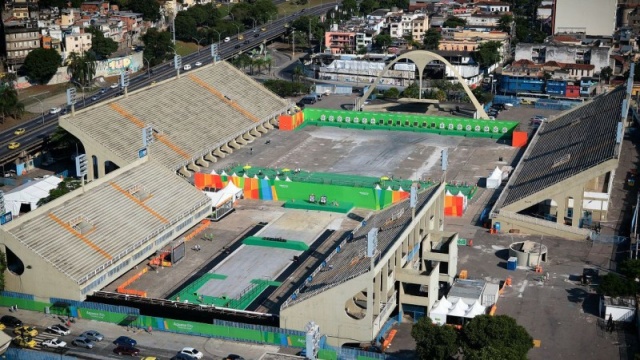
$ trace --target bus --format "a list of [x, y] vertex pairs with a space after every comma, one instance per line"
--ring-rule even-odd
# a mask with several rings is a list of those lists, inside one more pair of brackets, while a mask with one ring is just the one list
[[517, 93], [516, 96], [520, 99], [524, 99], [536, 101], [539, 99], [549, 99], [552, 97], [548, 94], [530, 93]]

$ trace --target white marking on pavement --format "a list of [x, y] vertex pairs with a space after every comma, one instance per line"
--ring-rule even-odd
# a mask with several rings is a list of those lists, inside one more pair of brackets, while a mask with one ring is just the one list
[[528, 283], [528, 280], [524, 280], [523, 284], [522, 285], [519, 290], [519, 294], [518, 296], [520, 299], [523, 295], [523, 293]]

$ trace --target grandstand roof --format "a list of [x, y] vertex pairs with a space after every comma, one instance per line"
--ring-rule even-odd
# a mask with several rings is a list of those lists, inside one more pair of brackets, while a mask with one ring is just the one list
[[[335, 253], [326, 264], [330, 270], [318, 272], [300, 293], [298, 299], [303, 299], [316, 291], [341, 282], [359, 275], [368, 271], [370, 266], [370, 260], [366, 257], [368, 232], [374, 227], [378, 227], [378, 249], [381, 258], [394, 243], [403, 231], [408, 227], [412, 220], [410, 201], [406, 200], [378, 213], [366, 221], [366, 225], [361, 227], [354, 233], [353, 238], [341, 247], [340, 252]], [[437, 191], [440, 187], [434, 186], [419, 194], [416, 212], [420, 211]]]
[[88, 185], [86, 191], [78, 189], [62, 198], [59, 202], [45, 205], [37, 212], [29, 213], [13, 222], [4, 225], [2, 229], [13, 235], [23, 244], [76, 282], [83, 283], [87, 276], [108, 264], [113, 263], [121, 257], [147, 245], [148, 240], [210, 201], [206, 195], [192, 186], [182, 178], [156, 161], [146, 161], [140, 160], [142, 164], [118, 170]]
[[142, 146], [142, 127], [152, 126], [156, 132], [156, 140], [149, 148], [149, 153], [164, 166], [175, 170], [256, 126], [257, 124], [286, 110], [288, 103], [228, 63], [220, 62], [185, 73], [179, 78], [174, 78], [143, 89], [132, 92], [126, 97], [120, 97], [63, 119], [84, 133], [89, 138], [102, 145], [129, 163], [138, 159], [138, 151]]
[[542, 125], [539, 131], [531, 140], [531, 144], [513, 173], [511, 180], [501, 195], [496, 205], [496, 209], [506, 206], [524, 198], [539, 192], [555, 184], [570, 178], [601, 163], [616, 157], [617, 135], [617, 128], [622, 116], [622, 105], [627, 90], [623, 87], [619, 87], [611, 92], [600, 96], [580, 107], [573, 109], [556, 119]]

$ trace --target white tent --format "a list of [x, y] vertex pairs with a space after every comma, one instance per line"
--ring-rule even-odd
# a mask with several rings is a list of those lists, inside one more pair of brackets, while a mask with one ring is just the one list
[[480, 315], [484, 315], [486, 312], [486, 307], [481, 305], [477, 299], [470, 308], [469, 308], [464, 316], [466, 318], [473, 318], [476, 316]]
[[31, 181], [16, 188], [4, 195], [4, 204], [7, 212], [11, 212], [13, 217], [15, 217], [19, 215], [21, 204], [29, 204], [31, 211], [35, 210], [39, 201], [49, 195], [51, 190], [55, 189], [62, 180], [61, 178], [54, 176], [47, 176], [40, 180]]
[[205, 191], [204, 193], [212, 200], [212, 204], [214, 208], [215, 208], [222, 204], [231, 199], [233, 201], [242, 197], [242, 190], [230, 181], [229, 181], [227, 185], [222, 189], [216, 192], [209, 192]]
[[456, 196], [462, 198], [463, 208], [463, 210], [467, 210], [466, 209], [468, 205], [468, 200], [467, 196], [465, 196], [460, 190]]
[[444, 295], [441, 300], [436, 301], [431, 310], [429, 315], [433, 322], [437, 324], [442, 325], [446, 324], [446, 317], [449, 312], [449, 310], [453, 305], [447, 300]]
[[448, 313], [448, 316], [464, 317], [469, 307], [463, 300], [458, 298], [458, 299], [453, 305], [450, 309]]
[[501, 170], [497, 167], [496, 168], [491, 175], [487, 178], [486, 179], [486, 188], [493, 189], [498, 188], [502, 181], [502, 174]]

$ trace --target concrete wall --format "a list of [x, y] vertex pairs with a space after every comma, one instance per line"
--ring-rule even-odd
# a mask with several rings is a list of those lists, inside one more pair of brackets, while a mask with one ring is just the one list
[[[553, 34], [561, 33], [584, 32], [588, 35], [597, 36], [612, 36], [615, 30], [616, 22], [617, 0], [557, 0], [555, 5]], [[577, 12], [579, 8], [579, 15]]]

